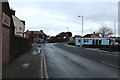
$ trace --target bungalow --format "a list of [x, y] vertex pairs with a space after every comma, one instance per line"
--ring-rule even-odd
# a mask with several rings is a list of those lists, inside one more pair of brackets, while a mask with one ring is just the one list
[[115, 44], [115, 38], [107, 38], [109, 37], [103, 38], [98, 35], [100, 34], [95, 34], [95, 32], [92, 34], [87, 34], [82, 37], [76, 37], [75, 40], [75, 45], [84, 46], [107, 46]]
[[113, 38], [75, 38], [75, 45], [86, 46], [106, 46], [113, 45], [115, 43], [115, 39]]

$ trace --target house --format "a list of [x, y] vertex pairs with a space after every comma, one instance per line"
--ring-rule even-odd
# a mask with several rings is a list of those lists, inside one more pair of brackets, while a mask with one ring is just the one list
[[95, 32], [92, 34], [87, 34], [82, 37], [76, 37], [75, 40], [75, 45], [84, 46], [106, 46], [113, 45], [115, 42], [115, 38], [106, 38], [108, 37], [104, 38], [100, 37], [98, 33], [97, 35]]
[[15, 35], [19, 36], [24, 37], [25, 24], [25, 21], [19, 19], [19, 18], [15, 16], [15, 10], [11, 10], [13, 20], [15, 27]]
[[115, 39], [113, 38], [75, 38], [75, 45], [84, 46], [107, 46], [114, 45], [115, 41]]
[[82, 37], [86, 38], [99, 38], [100, 37], [98, 33], [97, 35], [95, 32], [92, 34], [87, 34]]
[[30, 40], [34, 43], [41, 42], [41, 43], [45, 41], [46, 41], [46, 34], [42, 31], [44, 30], [36, 31], [31, 31], [27, 30], [25, 33], [25, 38], [31, 39]]
[[9, 58], [14, 49], [13, 49], [14, 35], [14, 25], [12, 17], [11, 12], [9, 5], [9, 3], [7, 2], [2, 2], [0, 3], [1, 5], [0, 4], [1, 11], [0, 9], [0, 14], [2, 14], [2, 22], [1, 20], [2, 24], [1, 26], [0, 26], [2, 31], [1, 34], [2, 32], [1, 38], [2, 36], [2, 64], [3, 66], [9, 63]]

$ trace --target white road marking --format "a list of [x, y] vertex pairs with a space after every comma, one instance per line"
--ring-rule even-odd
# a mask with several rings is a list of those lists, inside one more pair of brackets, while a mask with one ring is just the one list
[[22, 64], [23, 69], [24, 68], [27, 68], [31, 65], [28, 63], [24, 63], [26, 64]]
[[32, 54], [39, 54], [35, 51], [33, 51]]
[[76, 46], [65, 44], [65, 46], [74, 47]]

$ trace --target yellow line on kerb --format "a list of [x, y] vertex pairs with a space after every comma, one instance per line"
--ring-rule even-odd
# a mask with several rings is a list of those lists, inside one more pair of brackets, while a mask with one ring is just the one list
[[41, 72], [40, 70], [41, 74], [41, 79], [43, 80], [45, 80], [43, 79], [48, 80], [48, 75], [47, 71], [46, 62], [44, 54], [44, 51], [41, 50]]
[[48, 77], [47, 68], [46, 65], [47, 67], [46, 62], [45, 56], [43, 51], [44, 64], [45, 76], [46, 80], [48, 80]]
[[41, 74], [41, 79], [43, 80], [43, 57], [41, 53], [41, 72], [40, 70]]

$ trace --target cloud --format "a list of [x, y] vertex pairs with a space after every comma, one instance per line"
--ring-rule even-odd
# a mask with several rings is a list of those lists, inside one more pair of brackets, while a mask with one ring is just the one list
[[29, 2], [10, 2], [10, 6], [17, 11], [16, 12], [16, 16], [21, 19], [26, 21], [26, 31], [27, 29], [32, 30], [38, 30], [42, 29], [46, 32], [49, 31], [49, 34], [54, 35], [55, 35], [63, 31], [67, 31], [66, 27], [69, 27], [71, 32], [73, 32], [74, 36], [76, 34], [81, 34], [81, 30], [82, 24], [81, 26], [82, 20], [77, 16], [84, 16], [84, 34], [89, 33], [91, 33], [91, 29], [94, 31], [98, 29], [101, 25], [105, 25], [110, 27], [113, 28], [113, 21], [116, 20], [117, 22], [117, 3], [107, 2], [97, 3], [99, 2], [87, 2], [89, 3], [83, 2], [79, 3], [73, 2], [75, 3], [53, 2], [49, 3], [49, 2]]
[[[10, 0], [8, 1], [17, 2], [36, 2], [34, 1], [39, 2], [118, 2], [120, 0], [103, 0], [105, 1], [97, 0]], [[0, 0], [3, 1], [7, 1], [5, 0]]]

